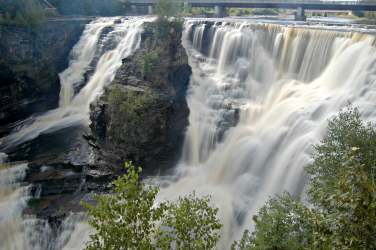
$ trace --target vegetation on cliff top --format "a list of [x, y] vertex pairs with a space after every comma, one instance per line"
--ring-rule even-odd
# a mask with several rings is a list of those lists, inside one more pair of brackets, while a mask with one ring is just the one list
[[150, 103], [154, 101], [155, 98], [151, 92], [152, 91], [140, 91], [128, 89], [125, 89], [119, 86], [114, 86], [110, 91], [108, 98], [109, 103], [111, 108], [111, 112], [116, 115], [110, 116], [117, 118], [111, 121], [111, 125], [108, 132], [111, 139], [119, 143], [123, 143], [126, 141], [131, 141], [132, 138], [138, 138], [139, 141], [143, 141], [145, 136], [147, 136], [147, 133], [152, 131], [139, 131], [138, 126], [140, 122], [142, 122], [147, 114], [146, 110]]
[[[357, 109], [350, 108], [329, 121], [327, 134], [320, 144], [314, 147], [313, 162], [307, 169], [310, 179], [308, 195], [312, 206], [306, 206], [299, 200], [286, 193], [270, 200], [253, 219], [255, 227], [254, 232], [245, 231], [240, 241], [233, 244], [232, 249], [250, 250], [263, 249], [291, 250], [306, 249], [376, 249], [376, 130], [374, 124], [365, 124], [361, 119]], [[139, 180], [140, 169], [136, 170], [132, 165], [126, 164], [128, 173], [114, 182], [115, 189], [114, 195], [97, 196], [98, 205], [94, 206], [88, 205], [91, 225], [97, 230], [88, 245], [88, 249], [215, 249], [221, 226], [217, 218], [218, 209], [212, 208], [208, 197], [197, 198], [194, 194], [174, 202], [165, 202], [155, 205], [155, 199], [158, 192], [158, 187], [148, 186]]]
[[150, 51], [150, 52], [146, 54], [137, 62], [141, 72], [143, 78], [146, 76], [151, 75], [158, 66], [160, 58], [161, 50], [159, 49], [155, 49], [157, 50]]
[[32, 27], [41, 23], [46, 19], [46, 13], [38, 1], [34, 0], [4, 0], [0, 2], [0, 24], [7, 25], [12, 25], [21, 26]]
[[155, 13], [160, 17], [176, 17], [182, 11], [182, 7], [183, 1], [175, 0], [177, 1], [165, 0], [158, 0], [155, 6]]

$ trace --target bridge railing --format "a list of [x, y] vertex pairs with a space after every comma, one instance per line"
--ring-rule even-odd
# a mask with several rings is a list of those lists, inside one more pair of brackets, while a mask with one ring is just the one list
[[357, 5], [372, 4], [376, 5], [376, 0], [187, 0], [188, 2], [195, 3], [215, 3], [213, 2], [220, 3], [272, 3], [276, 3], [297, 4], [326, 4], [331, 5], [336, 4], [336, 5], [340, 4], [345, 5]]
[[[238, 3], [236, 4], [242, 3], [246, 4], [247, 3], [255, 3], [253, 4], [261, 3], [259, 4], [267, 3], [274, 4], [272, 3], [279, 4], [309, 4], [338, 5], [376, 5], [376, 0], [174, 0], [177, 2], [182, 2], [196, 4], [214, 4], [216, 3], [221, 4], [227, 3], [225, 4]], [[158, 0], [130, 0], [130, 3], [139, 4], [155, 4]]]

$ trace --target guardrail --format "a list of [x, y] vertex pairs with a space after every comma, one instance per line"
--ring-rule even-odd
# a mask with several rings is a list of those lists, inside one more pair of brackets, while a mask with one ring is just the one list
[[[350, 1], [342, 0], [283, 0], [174, 0], [178, 2], [186, 3], [193, 7], [204, 7], [227, 8], [235, 7], [236, 8], [277, 8], [294, 9], [301, 8], [309, 10], [335, 10], [348, 11], [352, 10], [367, 11], [376, 11], [376, 0], [348, 0]], [[129, 3], [136, 6], [154, 5], [158, 0], [129, 0]]]
[[[325, 1], [321, 0], [174, 0], [177, 2], [181, 2], [191, 4], [217, 4], [215, 3], [222, 4], [238, 4], [242, 3], [247, 4], [251, 3], [258, 4], [296, 4], [311, 4], [334, 5], [376, 5], [376, 0], [355, 0], [351, 1], [341, 0], [329, 0]], [[158, 0], [130, 0], [129, 3], [140, 4], [155, 4]]]

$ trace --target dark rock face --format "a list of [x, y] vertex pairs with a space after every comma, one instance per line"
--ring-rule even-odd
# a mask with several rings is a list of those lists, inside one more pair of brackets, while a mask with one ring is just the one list
[[140, 48], [132, 57], [125, 59], [112, 84], [105, 92], [98, 102], [91, 106], [91, 128], [94, 140], [93, 141], [98, 152], [96, 162], [97, 166], [109, 166], [115, 172], [119, 171], [124, 162], [130, 160], [148, 171], [164, 169], [172, 167], [179, 158], [189, 113], [185, 97], [191, 73], [186, 53], [181, 44], [182, 29], [180, 23], [147, 23], [143, 34]]
[[[29, 165], [24, 182], [32, 184], [32, 193], [34, 198], [30, 200], [24, 213], [34, 215], [49, 222], [54, 230], [58, 231], [61, 222], [69, 213], [83, 211], [80, 201], [93, 202], [93, 194], [111, 191], [110, 182], [121, 173], [124, 161], [129, 160], [144, 167], [146, 171], [171, 167], [179, 157], [189, 112], [185, 98], [191, 72], [185, 51], [181, 44], [181, 26], [172, 23], [164, 24], [151, 23], [146, 25], [140, 48], [131, 58], [125, 59], [113, 82], [97, 103], [91, 105], [91, 121], [90, 134], [86, 126], [66, 128], [53, 133], [41, 135], [37, 138], [21, 145], [13, 152], [7, 152], [10, 161], [27, 161]], [[11, 76], [6, 85], [1, 82], [0, 101], [10, 100], [20, 113], [25, 112], [20, 116], [16, 116], [10, 108], [2, 109], [0, 113], [7, 115], [6, 121], [21, 119], [33, 112], [31, 103], [42, 103], [39, 112], [49, 107], [42, 102], [49, 100], [51, 94], [55, 99], [50, 106], [57, 106], [59, 84], [57, 75], [66, 65], [60, 69], [60, 64], [67, 63], [63, 59], [62, 51], [55, 51], [65, 44], [52, 34], [57, 31], [45, 31], [47, 40], [42, 42], [48, 52], [37, 51], [28, 42], [16, 51], [10, 47], [11, 41], [7, 42], [7, 51], [3, 52], [4, 48], [0, 46], [1, 52], [13, 56], [10, 61], [0, 59], [0, 65], [7, 66], [8, 73], [0, 67], [1, 79]], [[50, 78], [55, 80], [51, 82], [49, 77], [42, 78], [44, 70], [53, 70], [56, 75]], [[25, 71], [17, 71], [11, 64], [27, 65]], [[20, 105], [23, 99], [31, 104], [24, 106]], [[14, 46], [22, 46], [15, 37]], [[46, 84], [46, 88], [39, 88], [39, 82]], [[27, 33], [20, 33], [13, 36], [18, 37]], [[27, 80], [22, 80], [21, 76], [27, 76]], [[37, 34], [30, 35], [34, 40]], [[56, 56], [61, 57], [61, 61], [57, 60]], [[6, 44], [2, 40], [0, 44]]]
[[86, 24], [90, 19], [68, 20], [50, 21], [33, 28], [9, 26], [0, 26], [0, 129], [0, 134], [5, 133], [4, 126], [25, 118], [36, 112], [42, 112], [57, 107], [60, 88], [58, 73], [68, 66], [69, 52], [78, 40]]

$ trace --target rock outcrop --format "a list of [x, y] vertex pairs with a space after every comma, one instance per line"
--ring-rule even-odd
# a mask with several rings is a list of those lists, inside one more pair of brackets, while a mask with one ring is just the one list
[[85, 26], [89, 19], [65, 19], [59, 20], [49, 21], [32, 28], [28, 27], [4, 26], [0, 25], [0, 136], [7, 131], [5, 126], [29, 116], [34, 113], [41, 112], [57, 107], [60, 87], [58, 73], [68, 66], [69, 52], [78, 40]]
[[97, 102], [91, 106], [91, 128], [94, 139], [92, 143], [97, 149], [96, 166], [110, 166], [114, 171], [120, 170], [124, 162], [130, 160], [136, 164], [142, 166], [148, 171], [165, 169], [174, 165], [180, 155], [184, 134], [188, 121], [189, 112], [185, 96], [191, 73], [187, 55], [181, 43], [182, 28], [181, 23], [161, 21], [157, 23], [147, 23], [143, 33], [140, 47], [134, 55], [129, 58], [125, 59], [114, 80]]

